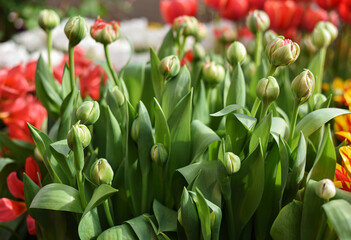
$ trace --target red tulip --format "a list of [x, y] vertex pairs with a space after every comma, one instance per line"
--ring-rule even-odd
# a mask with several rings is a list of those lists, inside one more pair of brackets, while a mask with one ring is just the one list
[[[339, 14], [341, 19], [346, 23], [351, 24], [351, 6], [349, 7], [348, 7], [351, 1], [343, 1], [339, 6]], [[349, 3], [346, 3], [347, 2]]]
[[206, 5], [207, 3], [207, 5], [215, 10], [218, 10], [225, 6], [228, 0], [203, 0]]
[[172, 24], [174, 19], [177, 17], [185, 15], [191, 16], [195, 16], [197, 11], [197, 0], [160, 0], [160, 7], [161, 15], [164, 21], [169, 24]]
[[185, 54], [183, 58], [182, 58], [180, 62], [181, 64], [181, 66], [183, 66], [188, 63], [191, 63], [192, 62], [194, 58], [194, 54], [193, 54], [192, 50], [188, 50]]
[[250, 11], [251, 10], [258, 9], [262, 10], [264, 7], [265, 1], [267, 0], [248, 0], [249, 4]]
[[249, 10], [249, 5], [247, 0], [228, 0], [227, 4], [222, 8], [220, 9], [220, 13], [221, 17], [235, 21], [245, 17]]
[[341, 3], [346, 5], [350, 10], [351, 8], [351, 0], [341, 0]]
[[338, 7], [339, 3], [340, 5], [341, 0], [315, 0], [316, 3], [322, 8], [326, 10], [330, 10], [334, 8]]
[[[11, 221], [15, 219], [20, 216], [28, 210], [24, 201], [16, 201], [6, 198], [0, 198], [0, 222], [6, 222]], [[25, 199], [24, 194], [23, 183], [17, 176], [17, 172], [11, 172], [7, 178], [7, 182], [8, 188], [13, 197], [23, 200]], [[38, 166], [36, 162], [32, 157], [27, 157], [25, 164], [25, 172], [39, 187], [41, 180], [41, 174]], [[36, 235], [35, 220], [28, 214], [27, 219], [26, 217], [27, 223], [27, 228], [30, 235]]]
[[312, 32], [316, 24], [320, 21], [328, 21], [328, 13], [324, 10], [319, 8], [315, 8], [311, 6], [309, 6], [305, 12], [304, 15], [302, 23], [304, 29], [309, 32]]

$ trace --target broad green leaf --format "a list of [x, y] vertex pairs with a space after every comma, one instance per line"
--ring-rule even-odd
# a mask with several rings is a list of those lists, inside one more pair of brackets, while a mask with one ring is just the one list
[[112, 113], [109, 107], [107, 105], [106, 134], [106, 158], [110, 164], [113, 170], [116, 171], [120, 165], [123, 160], [124, 151], [123, 150], [123, 144], [122, 133], [119, 125], [116, 119]]
[[70, 79], [70, 75], [69, 68], [66, 62], [65, 64], [62, 77], [62, 99], [65, 99], [70, 92], [71, 94], [72, 89], [71, 88]]
[[249, 147], [249, 152], [251, 153], [260, 141], [261, 141], [262, 146], [263, 154], [266, 152], [270, 135], [270, 131], [272, 123], [272, 113], [270, 113], [262, 119], [258, 124], [254, 130], [251, 137]]
[[100, 116], [96, 123], [94, 125], [94, 136], [92, 139], [92, 145], [97, 148], [99, 149], [99, 157], [106, 157], [106, 149], [107, 145], [106, 141], [107, 137], [106, 135], [107, 131], [108, 111], [106, 102], [103, 101], [99, 103], [100, 109]]
[[240, 63], [238, 63], [231, 78], [231, 81], [230, 86], [226, 100], [226, 106], [232, 104], [237, 104], [241, 106], [245, 106], [246, 94], [246, 88], [245, 79]]
[[101, 233], [97, 239], [98, 240], [138, 240], [138, 238], [134, 232], [128, 224], [123, 224], [118, 226], [110, 228]]
[[302, 203], [298, 201], [294, 200], [291, 202], [282, 209], [272, 225], [270, 232], [271, 235], [274, 240], [296, 240], [300, 239], [300, 227], [302, 211]]
[[332, 199], [341, 199], [345, 200], [351, 204], [351, 192], [346, 191], [338, 188], [336, 188], [336, 194], [334, 198]]
[[126, 84], [127, 89], [133, 90], [129, 92], [129, 99], [131, 103], [134, 107], [136, 107], [141, 98], [144, 84], [145, 72], [145, 62], [136, 62], [128, 64], [125, 68], [123, 78]]
[[95, 209], [92, 209], [83, 216], [80, 221], [78, 226], [78, 230], [79, 238], [82, 240], [90, 240], [94, 239], [102, 232], [100, 224], [99, 216], [97, 210], [97, 208], [93, 208]]
[[205, 240], [210, 240], [211, 238], [211, 220], [210, 215], [209, 208], [203, 195], [197, 187], [196, 190], [196, 194], [193, 199], [194, 199], [195, 203], [196, 204], [199, 217], [201, 226], [202, 238]]
[[89, 212], [91, 210], [96, 207], [100, 204], [118, 191], [119, 190], [115, 189], [109, 185], [105, 184], [101, 184], [98, 188], [96, 188], [91, 199], [88, 204], [84, 211], [83, 216]]
[[232, 105], [227, 106], [221, 110], [215, 113], [210, 114], [210, 116], [215, 117], [221, 117], [229, 114], [235, 111], [239, 110], [244, 109], [244, 107], [240, 105], [234, 104], [230, 104]]
[[199, 120], [205, 124], [209, 124], [210, 120], [209, 111], [207, 102], [206, 97], [206, 90], [203, 81], [202, 81], [198, 84], [200, 85], [196, 88], [194, 88], [194, 101], [193, 108], [194, 106], [193, 115], [193, 120]]
[[277, 174], [276, 185], [280, 185], [279, 204], [279, 211], [282, 205], [283, 196], [285, 189], [288, 177], [289, 165], [289, 158], [288, 147], [287, 143], [283, 140], [281, 136], [280, 135], [279, 147], [280, 159], [279, 166]]
[[7, 147], [5, 148], [9, 150], [9, 153], [4, 152], [3, 155], [5, 157], [9, 157], [16, 160], [21, 162], [25, 160], [28, 156], [32, 155], [35, 147], [36, 146], [32, 144], [25, 141], [18, 140], [9, 138], [10, 137], [5, 134], [6, 133], [0, 132], [0, 147]]
[[156, 233], [155, 233], [147, 219], [150, 216], [148, 215], [141, 215], [141, 216], [131, 219], [125, 222], [134, 230], [134, 231], [138, 238], [138, 239], [143, 240], [157, 240], [157, 238]]
[[64, 100], [60, 109], [60, 119], [61, 117], [60, 123], [57, 134], [57, 140], [60, 140], [67, 139], [67, 135], [72, 125], [72, 114], [75, 118], [74, 109], [74, 103], [76, 98], [78, 94], [78, 93], [75, 88], [72, 92], [70, 92]]
[[[274, 137], [276, 136], [280, 136], [286, 140], [288, 139], [289, 131], [289, 127], [285, 120], [283, 118], [277, 117], [273, 117], [272, 122], [271, 128], [270, 131], [273, 136], [278, 143], [279, 141], [279, 137]], [[277, 135], [274, 135], [275, 134]]]
[[166, 118], [161, 107], [156, 98], [154, 98], [154, 104], [155, 124], [155, 143], [161, 143], [165, 146], [168, 151], [169, 153], [170, 151], [170, 146], [171, 148], [170, 139], [170, 133]]
[[328, 219], [328, 222], [332, 225], [336, 232], [340, 240], [344, 240], [351, 239], [351, 204], [346, 201], [341, 199], [339, 200], [334, 200], [327, 203], [322, 206], [322, 207], [326, 214]]
[[28, 211], [32, 217], [36, 217], [36, 209], [30, 209], [31, 202], [39, 191], [40, 190], [39, 186], [34, 183], [27, 174], [24, 173], [23, 176], [23, 187], [24, 191], [25, 201]]
[[333, 181], [335, 173], [336, 161], [336, 155], [334, 146], [331, 134], [330, 128], [328, 125], [324, 134], [322, 142], [318, 150], [317, 156], [315, 160], [314, 164], [308, 175], [307, 179], [312, 179], [316, 181], [322, 180], [323, 179], [328, 178]]
[[12, 159], [8, 158], [0, 158], [0, 173], [7, 165], [15, 163], [16, 162]]
[[191, 124], [192, 154], [192, 159], [194, 160], [198, 158], [207, 148], [210, 144], [216, 141], [220, 141], [220, 139], [216, 133], [200, 121], [198, 120], [193, 120]]
[[163, 40], [163, 41], [158, 51], [158, 55], [159, 59], [163, 59], [165, 57], [172, 55], [176, 55], [176, 47], [175, 40], [173, 34], [173, 30], [174, 29], [170, 28]]
[[[249, 116], [241, 114], [230, 114], [227, 116], [226, 123], [226, 134], [229, 135], [232, 147], [231, 150], [234, 154], [239, 155], [243, 151], [245, 142], [246, 142], [247, 137], [249, 130], [245, 124], [241, 121], [239, 120], [239, 116], [251, 118]], [[255, 118], [253, 122], [254, 124], [255, 120]]]
[[36, 196], [34, 198], [29, 208], [36, 208], [70, 212], [81, 213], [83, 212], [80, 201], [79, 192], [75, 189], [67, 185], [57, 183], [53, 183], [47, 185], [40, 189]]
[[177, 229], [177, 212], [164, 206], [155, 199], [153, 203], [153, 211], [157, 220], [159, 228], [158, 231], [161, 232], [175, 232]]
[[158, 67], [160, 60], [155, 52], [151, 47], [150, 50], [150, 56], [151, 70], [152, 82], [155, 95], [155, 96], [158, 101], [161, 101], [161, 98], [164, 85], [164, 81], [163, 77], [160, 73]]
[[186, 66], [183, 66], [177, 76], [167, 81], [165, 87], [162, 97], [162, 101], [161, 104], [163, 111], [165, 115], [168, 120], [170, 119], [170, 116], [173, 112], [176, 106], [184, 96], [185, 96], [189, 93], [191, 84], [191, 79], [189, 71]]

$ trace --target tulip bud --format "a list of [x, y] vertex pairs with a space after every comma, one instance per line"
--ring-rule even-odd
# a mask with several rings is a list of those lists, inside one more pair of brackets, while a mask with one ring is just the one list
[[86, 23], [85, 19], [79, 16], [75, 16], [77, 17], [71, 17], [66, 24], [64, 30], [65, 34], [68, 39], [71, 46], [75, 46], [80, 43], [79, 42], [85, 38], [88, 32], [88, 26]]
[[331, 41], [331, 35], [328, 30], [322, 27], [315, 27], [315, 28], [312, 33], [312, 42], [317, 49], [321, 49], [326, 47], [330, 45]]
[[95, 184], [99, 185], [103, 184], [107, 184], [111, 185], [113, 179], [114, 173], [110, 165], [106, 159], [102, 158], [100, 158], [93, 163], [90, 170], [90, 178]]
[[293, 43], [290, 39], [286, 39], [282, 36], [279, 36], [271, 41], [267, 46], [266, 49], [266, 54], [271, 64], [276, 67], [281, 66], [286, 66], [296, 61], [300, 53], [300, 48], [298, 44], [294, 42]]
[[220, 83], [224, 80], [225, 76], [225, 71], [223, 67], [223, 66], [220, 65], [215, 63], [216, 62], [208, 62], [204, 65], [203, 70], [203, 77], [206, 82], [211, 86], [215, 86], [216, 84]]
[[60, 23], [60, 19], [58, 15], [55, 11], [47, 9], [45, 9], [40, 12], [38, 22], [39, 26], [45, 31], [49, 31], [53, 29]]
[[98, 102], [94, 101], [85, 101], [80, 105], [76, 111], [76, 116], [78, 120], [80, 120], [81, 123], [85, 125], [91, 125], [95, 123], [98, 119], [100, 115], [100, 110]]
[[164, 77], [166, 79], [171, 78], [175, 76], [179, 73], [180, 69], [180, 62], [177, 56], [173, 55], [166, 57], [161, 60], [158, 66], [158, 68], [160, 72]]
[[140, 130], [140, 125], [139, 118], [137, 118], [133, 121], [131, 129], [131, 135], [132, 139], [136, 142], [138, 142]]
[[154, 161], [157, 165], [162, 166], [163, 166], [166, 161], [167, 161], [168, 157], [167, 149], [165, 147], [162, 143], [157, 143], [159, 144], [154, 145], [151, 150], [151, 157], [152, 161]]
[[120, 34], [120, 25], [118, 21], [105, 22], [100, 18], [98, 17], [96, 21], [92, 27], [91, 26], [90, 33], [91, 35], [94, 40], [103, 44], [109, 44], [115, 41], [119, 38]]
[[197, 35], [198, 27], [198, 22], [196, 18], [191, 16], [180, 16], [175, 19], [173, 23], [173, 31], [176, 32], [180, 31], [182, 28], [183, 30], [182, 34], [185, 36], [191, 36], [189, 35], [195, 36]]
[[205, 25], [201, 23], [198, 23], [198, 27], [195, 38], [196, 38], [196, 42], [197, 40], [198, 42], [202, 40], [206, 37], [207, 33], [207, 30]]
[[231, 152], [226, 152], [224, 155], [223, 164], [225, 168], [228, 175], [231, 175], [239, 171], [239, 170], [241, 166], [241, 161], [239, 157], [233, 153]]
[[328, 200], [334, 197], [336, 193], [336, 189], [334, 183], [329, 179], [324, 179], [318, 182], [321, 185], [317, 188], [316, 189], [316, 195], [323, 199]]
[[200, 60], [204, 58], [205, 58], [206, 54], [206, 52], [203, 46], [199, 43], [195, 43], [194, 47], [193, 48], [194, 60]]
[[270, 104], [278, 98], [279, 94], [280, 91], [279, 86], [275, 78], [271, 76], [267, 77], [269, 78], [263, 78], [260, 80], [259, 81], [256, 88], [256, 92], [257, 96], [263, 103], [263, 104], [268, 105]]
[[249, 14], [246, 20], [246, 24], [247, 26], [253, 34], [256, 34], [258, 32], [263, 32], [269, 28], [270, 24], [270, 20], [268, 15], [263, 11], [257, 10], [255, 10]]
[[79, 141], [80, 141], [83, 147], [84, 148], [88, 146], [90, 144], [91, 140], [91, 135], [89, 130], [85, 125], [77, 123], [78, 124], [73, 125], [69, 132], [68, 131], [67, 141], [68, 145], [71, 150], [73, 150], [74, 140], [74, 134], [73, 129], [75, 129], [77, 134], [78, 134]]
[[214, 33], [217, 40], [218, 38], [218, 41], [224, 44], [230, 43], [234, 41], [236, 37], [237, 34], [235, 30], [230, 27], [226, 25], [219, 29], [214, 29]]
[[265, 32], [264, 37], [264, 43], [265, 45], [269, 44], [272, 40], [278, 37], [278, 35], [273, 30], [269, 30]]
[[235, 67], [237, 64], [237, 63], [241, 64], [244, 61], [247, 54], [245, 46], [240, 42], [236, 41], [230, 45], [227, 51], [227, 59], [231, 66]]
[[330, 33], [331, 37], [331, 42], [332, 42], [337, 38], [338, 34], [338, 30], [337, 28], [333, 23], [329, 22], [320, 22], [316, 25], [320, 24], [324, 25], [324, 28]]
[[124, 95], [120, 89], [119, 90], [118, 86], [114, 86], [116, 87], [113, 87], [111, 91], [116, 100], [118, 105], [121, 106], [124, 104], [125, 99]]
[[291, 87], [296, 97], [300, 104], [304, 103], [305, 102], [309, 99], [312, 94], [314, 85], [314, 77], [311, 71], [307, 70], [305, 70], [297, 76], [295, 78], [292, 82]]

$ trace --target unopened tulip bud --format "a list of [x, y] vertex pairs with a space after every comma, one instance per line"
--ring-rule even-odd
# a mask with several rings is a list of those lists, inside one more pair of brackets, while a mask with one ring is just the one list
[[238, 63], [241, 64], [245, 59], [247, 54], [245, 46], [240, 42], [236, 41], [230, 45], [227, 51], [227, 59], [231, 66], [235, 67]]
[[173, 31], [176, 32], [180, 31], [181, 28], [183, 30], [182, 33], [185, 36], [191, 36], [189, 35], [195, 36], [197, 35], [198, 27], [198, 22], [196, 18], [191, 16], [180, 16], [175, 19], [173, 23]]
[[136, 142], [138, 142], [140, 130], [140, 125], [139, 118], [137, 118], [133, 121], [131, 129], [131, 135], [132, 139]]
[[60, 19], [58, 15], [55, 11], [47, 9], [40, 11], [38, 22], [39, 26], [45, 31], [49, 31], [53, 29], [60, 23]]
[[206, 52], [203, 46], [199, 43], [195, 43], [194, 47], [193, 48], [194, 60], [200, 60], [204, 58], [205, 58], [206, 54]]
[[154, 161], [157, 165], [162, 166], [163, 166], [166, 161], [167, 161], [168, 157], [167, 149], [165, 147], [162, 143], [157, 143], [159, 144], [154, 145], [151, 150], [151, 157], [152, 161]]
[[158, 66], [159, 72], [163, 75], [165, 79], [171, 78], [175, 76], [179, 73], [180, 69], [180, 62], [177, 56], [173, 55], [166, 57], [161, 60]]
[[279, 36], [271, 41], [267, 46], [266, 49], [266, 54], [271, 64], [276, 67], [281, 66], [286, 66], [296, 61], [300, 53], [300, 48], [298, 44], [294, 42], [289, 39], [285, 39], [283, 36]]
[[114, 173], [110, 165], [106, 159], [102, 158], [101, 158], [97, 160], [92, 164], [90, 172], [90, 178], [95, 184], [99, 185], [103, 184], [107, 184], [111, 185], [113, 179]]
[[79, 16], [74, 16], [76, 17], [71, 17], [66, 24], [64, 30], [65, 34], [68, 39], [71, 46], [75, 46], [80, 43], [79, 42], [85, 38], [88, 32], [88, 26], [84, 18], [83, 18]]
[[69, 132], [68, 131], [67, 141], [68, 145], [71, 150], [73, 150], [74, 140], [74, 134], [73, 129], [75, 129], [77, 134], [77, 136], [83, 147], [84, 148], [88, 146], [90, 144], [91, 140], [91, 135], [89, 130], [85, 125], [77, 123], [78, 124], [73, 125]]
[[226, 152], [224, 155], [223, 164], [225, 168], [228, 175], [231, 175], [239, 171], [239, 170], [241, 166], [241, 161], [239, 157], [233, 153], [231, 152]]
[[246, 24], [247, 26], [253, 34], [256, 34], [258, 32], [263, 32], [269, 28], [270, 24], [270, 20], [268, 15], [263, 11], [257, 10], [255, 10], [249, 14], [246, 20]]
[[223, 67], [223, 66], [220, 65], [215, 63], [216, 62], [208, 62], [204, 65], [203, 70], [203, 77], [206, 82], [211, 86], [214, 86], [223, 81], [225, 77], [225, 71]]
[[96, 21], [92, 27], [91, 26], [90, 33], [91, 35], [94, 40], [103, 44], [109, 44], [117, 40], [120, 36], [120, 25], [118, 21], [105, 22], [100, 18], [98, 17]]
[[207, 30], [205, 25], [201, 23], [198, 23], [198, 28], [195, 38], [196, 36], [196, 39], [198, 42], [202, 40], [206, 37], [207, 33]]
[[336, 193], [336, 189], [334, 183], [329, 179], [324, 179], [318, 182], [321, 185], [317, 188], [316, 189], [316, 195], [323, 199], [328, 200], [334, 197]]
[[338, 34], [338, 30], [337, 28], [333, 23], [329, 22], [321, 22], [319, 23], [324, 24], [324, 28], [328, 30], [327, 31], [330, 33], [331, 37], [331, 40], [332, 42], [337, 38]]
[[307, 70], [305, 70], [297, 76], [295, 78], [292, 82], [291, 86], [293, 93], [294, 91], [295, 96], [299, 102], [301, 104], [305, 102], [309, 99], [312, 94], [314, 85], [314, 77], [311, 71]]
[[235, 29], [233, 29], [230, 27], [226, 25], [218, 29], [214, 29], [214, 33], [217, 40], [218, 38], [218, 41], [224, 44], [230, 43], [234, 41], [236, 37], [237, 34]]
[[329, 46], [332, 40], [331, 39], [331, 35], [327, 29], [322, 27], [315, 27], [315, 28], [312, 33], [312, 42], [314, 46], [318, 49], [320, 49], [325, 48]]
[[113, 87], [111, 91], [116, 100], [118, 105], [121, 106], [124, 104], [125, 100], [124, 94], [122, 92], [119, 88], [120, 87], [117, 86]]
[[95, 123], [98, 119], [100, 115], [100, 110], [98, 102], [94, 101], [85, 101], [80, 105], [76, 111], [76, 116], [78, 120], [80, 120], [81, 123], [85, 125], [91, 125]]
[[256, 92], [257, 96], [265, 105], [269, 105], [270, 104], [278, 98], [280, 91], [279, 86], [275, 78], [271, 76], [267, 77], [269, 78], [263, 78], [260, 80], [259, 81], [256, 88]]

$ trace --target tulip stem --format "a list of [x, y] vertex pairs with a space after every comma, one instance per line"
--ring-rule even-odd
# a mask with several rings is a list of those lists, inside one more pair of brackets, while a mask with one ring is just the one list
[[259, 120], [260, 121], [266, 116], [269, 105], [262, 103], [260, 115]]
[[276, 66], [272, 65], [270, 65], [269, 71], [267, 73], [266, 78], [270, 77], [268, 76], [273, 76], [277, 68]]
[[256, 114], [261, 102], [259, 98], [257, 96], [256, 98], [251, 111], [251, 116], [254, 117], [255, 117]]
[[109, 70], [116, 85], [117, 86], [120, 88], [121, 88], [120, 81], [119, 83], [117, 75], [116, 73], [111, 62], [111, 61], [108, 49], [108, 44], [104, 44], [104, 51], [106, 60]]
[[260, 31], [259, 30], [256, 34], [256, 43], [255, 56], [255, 60], [256, 68], [259, 68], [257, 67], [261, 64], [261, 60], [262, 44], [262, 32]]
[[106, 216], [109, 226], [112, 227], [114, 226], [114, 222], [112, 218], [112, 216], [110, 211], [109, 202], [108, 204], [108, 199], [106, 199], [103, 203], [103, 205]]
[[142, 174], [142, 196], [141, 209], [142, 213], [148, 212], [147, 211], [147, 201], [148, 185], [148, 174]]
[[51, 73], [53, 71], [52, 66], [51, 58], [52, 42], [52, 32], [53, 31], [49, 30], [47, 32], [47, 44], [48, 58], [48, 62]]
[[323, 76], [325, 61], [327, 48], [325, 47], [321, 49], [319, 53], [320, 55], [319, 61], [320, 59], [319, 65], [319, 69], [318, 76], [316, 78], [316, 82], [315, 93], [321, 93], [323, 80]]
[[85, 196], [84, 185], [84, 181], [83, 176], [81, 171], [77, 171], [77, 181], [78, 189], [80, 197], [81, 203], [83, 210], [86, 208], [87, 204]]
[[74, 63], [74, 45], [73, 47], [70, 43], [69, 46], [69, 66], [70, 72], [71, 88], [72, 92], [75, 87], [75, 80]]
[[233, 215], [233, 211], [231, 198], [225, 197], [225, 203], [227, 207], [227, 211], [228, 223], [227, 227], [228, 229], [228, 233], [233, 239], [235, 235], [236, 237], [235, 230], [235, 224]]
[[293, 112], [291, 117], [290, 126], [290, 131], [288, 143], [291, 144], [294, 138], [295, 127], [297, 119], [298, 111], [299, 107], [299, 103], [296, 99], [294, 102]]

